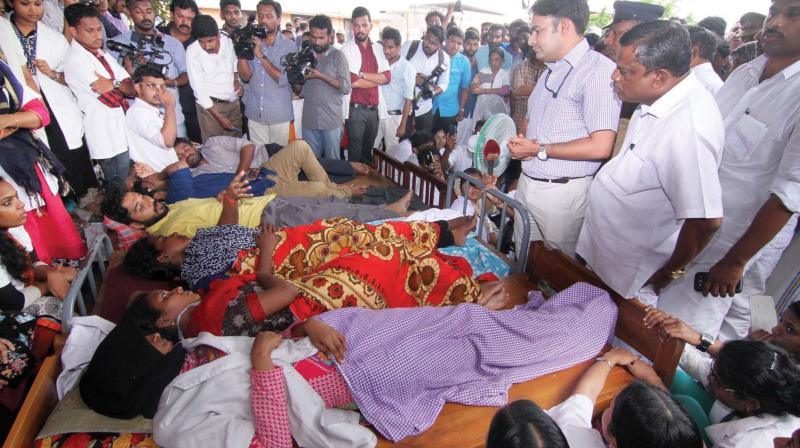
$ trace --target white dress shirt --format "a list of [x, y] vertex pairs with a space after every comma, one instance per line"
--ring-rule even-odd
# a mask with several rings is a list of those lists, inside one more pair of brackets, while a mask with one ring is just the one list
[[[64, 72], [65, 80], [75, 96], [79, 107], [83, 113], [85, 132], [88, 148], [92, 159], [108, 159], [128, 150], [125, 121], [125, 113], [122, 107], [110, 108], [101, 102], [98, 94], [92, 91], [91, 84], [98, 79], [97, 73], [108, 79], [112, 78], [99, 59], [74, 39], [73, 40], [64, 62]], [[113, 72], [115, 80], [121, 81], [130, 77], [127, 71], [119, 65], [113, 56], [107, 52], [101, 50], [105, 60]]]
[[717, 93], [724, 83], [717, 73], [714, 70], [713, 65], [709, 62], [708, 62], [692, 67], [692, 71], [701, 83], [712, 95], [716, 95]]
[[220, 47], [218, 53], [211, 54], [202, 49], [197, 40], [186, 49], [186, 63], [189, 80], [197, 102], [203, 109], [210, 109], [213, 105], [212, 98], [228, 101], [236, 101], [238, 97], [234, 89], [234, 75], [237, 71], [237, 61], [232, 42], [227, 36], [220, 34]]
[[[438, 79], [436, 85], [441, 88], [442, 92], [446, 91], [449, 84], [450, 70], [449, 71], [450, 59], [448, 54], [441, 49], [430, 56], [426, 55], [423, 49], [424, 43], [420, 41], [415, 53], [409, 61], [413, 67], [416, 74], [422, 74], [428, 77], [439, 64], [439, 52], [443, 55], [442, 62], [443, 72]], [[422, 115], [432, 110], [433, 102], [432, 98], [425, 99], [420, 98], [417, 104], [416, 116]], [[406, 41], [403, 45], [400, 52], [401, 58], [406, 59], [411, 45], [413, 41]], [[419, 93], [420, 89], [415, 86], [414, 93], [415, 96]]]
[[570, 447], [581, 448], [605, 448], [605, 444], [600, 433], [593, 428], [591, 423], [594, 405], [589, 398], [583, 395], [573, 395], [563, 402], [547, 411], [548, 415], [554, 420], [561, 430], [567, 440]]
[[649, 278], [668, 261], [675, 247], [680, 230], [686, 219], [699, 218], [721, 218], [723, 213], [720, 185], [717, 175], [724, 139], [722, 119], [713, 98], [691, 72], [689, 75], [650, 106], [641, 105], [634, 114], [619, 155], [608, 162], [598, 173], [589, 192], [589, 202], [576, 250], [606, 283], [623, 297], [633, 298]]
[[164, 110], [153, 106], [141, 99], [137, 99], [129, 109], [126, 117], [127, 135], [130, 151], [130, 157], [132, 161], [146, 164], [158, 172], [162, 171], [167, 166], [178, 161], [174, 148], [166, 146], [161, 132], [164, 121]]
[[[759, 210], [771, 195], [775, 195], [790, 212], [797, 214], [800, 210], [800, 100], [800, 62], [795, 63], [769, 79], [758, 82], [768, 60], [763, 55], [733, 72], [715, 97], [725, 124], [725, 145], [719, 172], [719, 178], [723, 193], [724, 220], [721, 227], [712, 238], [708, 245], [687, 268], [687, 273], [682, 279], [673, 282], [660, 292], [659, 308], [684, 320], [696, 330], [716, 335], [722, 320], [730, 307], [731, 299], [717, 298], [710, 300], [693, 290], [693, 277], [696, 272], [708, 272], [746, 232]], [[782, 250], [761, 251], [748, 262], [747, 269], [763, 256], [780, 257]], [[790, 240], [794, 229], [791, 220], [773, 240]]]

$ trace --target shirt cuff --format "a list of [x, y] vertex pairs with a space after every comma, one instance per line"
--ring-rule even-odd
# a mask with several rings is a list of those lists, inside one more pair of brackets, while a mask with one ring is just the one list
[[800, 183], [786, 179], [782, 177], [776, 177], [772, 183], [770, 191], [777, 196], [788, 210], [793, 213], [798, 213], [800, 210]]

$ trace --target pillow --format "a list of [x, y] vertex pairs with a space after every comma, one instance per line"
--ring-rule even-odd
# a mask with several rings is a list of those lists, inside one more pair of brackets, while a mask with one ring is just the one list
[[117, 243], [117, 249], [126, 250], [130, 248], [136, 241], [149, 235], [145, 230], [135, 228], [126, 224], [120, 223], [110, 219], [110, 218], [104, 216], [103, 221], [103, 225], [109, 230], [115, 232]]
[[139, 416], [132, 419], [118, 419], [104, 416], [90, 409], [81, 399], [79, 388], [76, 387], [69, 391], [58, 403], [48, 418], [38, 435], [37, 439], [59, 434], [80, 433], [152, 433], [152, 420]]
[[76, 385], [83, 371], [88, 365], [95, 351], [100, 343], [115, 326], [113, 323], [95, 315], [79, 317], [74, 317], [71, 323], [72, 327], [61, 353], [62, 372], [58, 377], [56, 382], [59, 399], [63, 399], [68, 392]]

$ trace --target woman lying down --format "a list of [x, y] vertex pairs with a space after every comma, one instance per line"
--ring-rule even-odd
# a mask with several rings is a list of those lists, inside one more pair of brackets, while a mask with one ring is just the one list
[[496, 281], [479, 282], [472, 277], [473, 271], [465, 259], [440, 253], [436, 248], [463, 244], [467, 234], [475, 225], [475, 217], [436, 222], [387, 222], [377, 226], [362, 224], [342, 218], [323, 220], [310, 225], [278, 229], [266, 225], [262, 230], [230, 225], [199, 230], [193, 239], [179, 236], [155, 237], [137, 242], [128, 252], [125, 262], [126, 269], [135, 274], [151, 278], [169, 279], [179, 273], [192, 286], [204, 285], [201, 296], [180, 289], [142, 293], [134, 300], [145, 301], [162, 314], [158, 326], [174, 326], [181, 336], [193, 337], [204, 331], [223, 336], [253, 336], [260, 331], [284, 331], [294, 320], [303, 320], [328, 310], [347, 307], [362, 307], [374, 309], [478, 303], [492, 309], [505, 307], [509, 299]]
[[140, 414], [154, 418], [154, 438], [159, 446], [291, 447], [293, 437], [300, 446], [367, 447], [376, 445], [376, 435], [358, 424], [358, 414], [337, 408], [354, 403], [366, 420], [387, 439], [394, 441], [423, 432], [432, 425], [446, 401], [478, 406], [499, 406], [506, 403], [510, 385], [564, 369], [596, 356], [608, 341], [616, 324], [617, 310], [608, 293], [582, 282], [545, 301], [539, 292], [531, 292], [527, 303], [507, 311], [492, 311], [474, 304], [435, 308], [431, 307], [378, 310], [347, 308], [328, 312], [292, 326], [283, 336], [265, 331], [256, 337], [217, 337], [206, 333], [180, 344], [163, 336], [156, 324], [159, 314], [134, 302], [120, 323], [99, 346], [79, 384], [83, 401], [98, 413], [127, 419]]

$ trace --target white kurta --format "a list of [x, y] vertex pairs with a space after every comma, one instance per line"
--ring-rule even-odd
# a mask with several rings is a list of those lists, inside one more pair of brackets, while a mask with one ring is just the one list
[[722, 119], [712, 96], [693, 75], [689, 75], [650, 106], [643, 105], [634, 113], [620, 154], [607, 163], [598, 173], [589, 191], [589, 202], [576, 250], [609, 286], [624, 297], [634, 299], [651, 275], [664, 266], [673, 252], [681, 229], [686, 219], [723, 217], [720, 185], [717, 175], [724, 139]]
[[[796, 62], [768, 80], [758, 83], [767, 61], [765, 55], [760, 57], [737, 69], [729, 78], [716, 97], [725, 124], [726, 140], [719, 175], [723, 193], [724, 220], [721, 227], [704, 251], [687, 268], [687, 274], [661, 291], [658, 307], [685, 321], [696, 330], [714, 335], [718, 333], [723, 319], [730, 308], [732, 299], [705, 297], [693, 290], [694, 273], [709, 271], [745, 233], [759, 210], [771, 195], [778, 197], [786, 208], [796, 215], [800, 209], [800, 100], [800, 62]], [[780, 257], [782, 250], [761, 251], [749, 261], [746, 270], [762, 256]], [[773, 240], [788, 241], [786, 235], [795, 231], [790, 221]]]
[[[75, 97], [69, 87], [59, 83], [44, 74], [37, 72], [35, 78], [42, 92], [46, 98], [51, 112], [57, 121], [60, 128], [70, 149], [77, 149], [83, 145], [84, 127], [83, 118]], [[36, 57], [46, 61], [52, 70], [59, 72], [64, 72], [64, 62], [70, 46], [64, 36], [41, 22], [37, 25]]]
[[160, 114], [159, 108], [154, 107], [141, 99], [137, 99], [127, 112], [126, 116], [127, 132], [127, 137], [130, 149], [130, 158], [135, 162], [143, 163], [160, 172], [169, 165], [178, 161], [174, 148], [165, 146], [161, 130], [165, 119]]
[[[65, 79], [76, 98], [80, 109], [83, 113], [86, 141], [92, 159], [108, 159], [128, 150], [126, 135], [125, 113], [121, 107], [111, 108], [102, 103], [99, 99], [99, 95], [93, 92], [90, 85], [98, 79], [98, 73], [102, 78], [111, 79], [111, 76], [100, 61], [77, 41], [73, 40], [64, 62], [64, 71]], [[113, 71], [115, 79], [121, 81], [130, 77], [127, 71], [117, 63], [112, 55], [104, 51], [104, 59]]]

